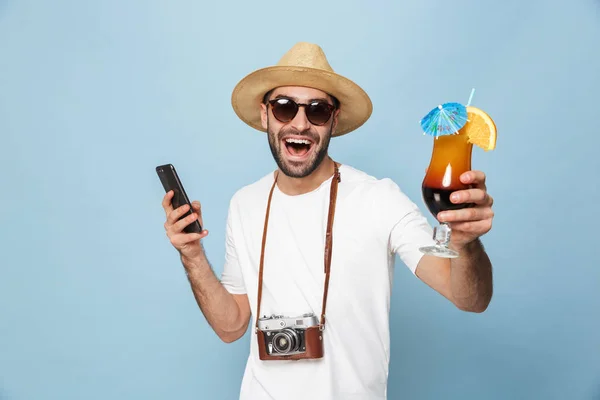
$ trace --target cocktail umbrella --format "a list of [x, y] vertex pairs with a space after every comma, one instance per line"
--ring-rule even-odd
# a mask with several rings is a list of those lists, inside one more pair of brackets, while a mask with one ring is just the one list
[[[420, 124], [424, 133], [437, 138], [442, 135], [457, 134], [460, 129], [467, 123], [467, 110], [465, 105], [457, 102], [449, 102], [439, 105], [430, 111], [426, 116], [421, 119]], [[470, 104], [474, 92], [473, 88], [468, 104]]]

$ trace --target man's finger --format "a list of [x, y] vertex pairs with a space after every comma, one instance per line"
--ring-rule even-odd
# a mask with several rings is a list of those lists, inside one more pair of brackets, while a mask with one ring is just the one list
[[171, 224], [175, 224], [179, 218], [189, 210], [189, 205], [185, 204], [172, 211], [168, 214], [167, 219], [168, 223]]
[[192, 204], [193, 211], [197, 213], [198, 215], [198, 220], [201, 226], [204, 226], [201, 209], [201, 203], [198, 201], [193, 201]]
[[198, 214], [194, 213], [191, 214], [187, 216], [188, 217], [183, 218], [172, 225], [172, 231], [177, 232], [181, 232], [187, 226], [193, 222], [198, 218]]
[[171, 200], [173, 196], [174, 192], [171, 190], [166, 193], [163, 197], [162, 204], [163, 209], [164, 209], [167, 216], [173, 211], [172, 203]]
[[461, 232], [473, 235], [477, 237], [481, 236], [486, 233], [490, 231], [492, 226], [492, 219], [487, 219], [479, 221], [456, 222], [451, 224], [451, 229], [455, 232]]
[[192, 207], [194, 211], [200, 213], [201, 209], [201, 205], [199, 201], [193, 201], [192, 203]]
[[486, 190], [486, 176], [484, 172], [480, 171], [469, 171], [461, 174], [460, 179], [462, 183], [466, 184], [470, 184], [478, 188]]
[[450, 199], [454, 204], [468, 203], [485, 204], [487, 203], [489, 197], [485, 191], [481, 189], [477, 188], [478, 189], [471, 189], [459, 190], [452, 193]]
[[438, 218], [440, 222], [454, 222], [473, 221], [477, 221], [486, 219], [493, 218], [493, 212], [491, 208], [487, 207], [471, 207], [458, 210], [445, 211], [438, 214]]

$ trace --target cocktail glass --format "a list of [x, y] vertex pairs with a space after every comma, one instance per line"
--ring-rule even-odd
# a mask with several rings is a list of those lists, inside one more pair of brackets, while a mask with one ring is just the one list
[[[433, 141], [433, 149], [430, 162], [425, 176], [422, 182], [422, 193], [423, 199], [429, 211], [437, 219], [438, 212], [449, 210], [454, 210], [474, 206], [470, 203], [455, 204], [450, 201], [450, 196], [454, 191], [468, 189], [470, 185], [463, 184], [460, 180], [460, 175], [471, 169], [472, 143], [469, 143], [467, 134], [459, 130], [457, 134], [438, 136]], [[457, 258], [460, 253], [449, 248], [451, 236], [451, 228], [448, 223], [442, 222], [434, 229], [433, 238], [436, 244], [429, 246], [421, 247], [420, 251], [425, 254], [447, 258]]]

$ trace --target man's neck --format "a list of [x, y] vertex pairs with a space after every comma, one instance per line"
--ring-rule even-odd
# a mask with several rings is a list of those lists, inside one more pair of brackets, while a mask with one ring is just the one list
[[319, 166], [309, 176], [301, 178], [296, 178], [290, 177], [284, 174], [279, 170], [277, 180], [277, 184], [280, 191], [288, 195], [300, 195], [314, 190], [320, 186], [321, 184], [332, 176], [334, 171], [334, 162], [328, 155]]

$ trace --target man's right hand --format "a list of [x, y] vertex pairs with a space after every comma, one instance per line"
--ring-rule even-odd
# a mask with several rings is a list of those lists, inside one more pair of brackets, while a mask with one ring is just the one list
[[192, 214], [180, 220], [178, 219], [189, 210], [189, 206], [185, 205], [173, 210], [172, 201], [174, 191], [168, 191], [163, 198], [162, 205], [166, 215], [166, 220], [164, 227], [172, 245], [178, 250], [182, 257], [189, 259], [195, 259], [202, 254], [202, 249], [200, 240], [208, 235], [208, 231], [204, 230], [200, 233], [188, 233], [183, 231], [184, 228], [198, 218], [202, 227], [201, 204], [197, 201], [192, 202]]

